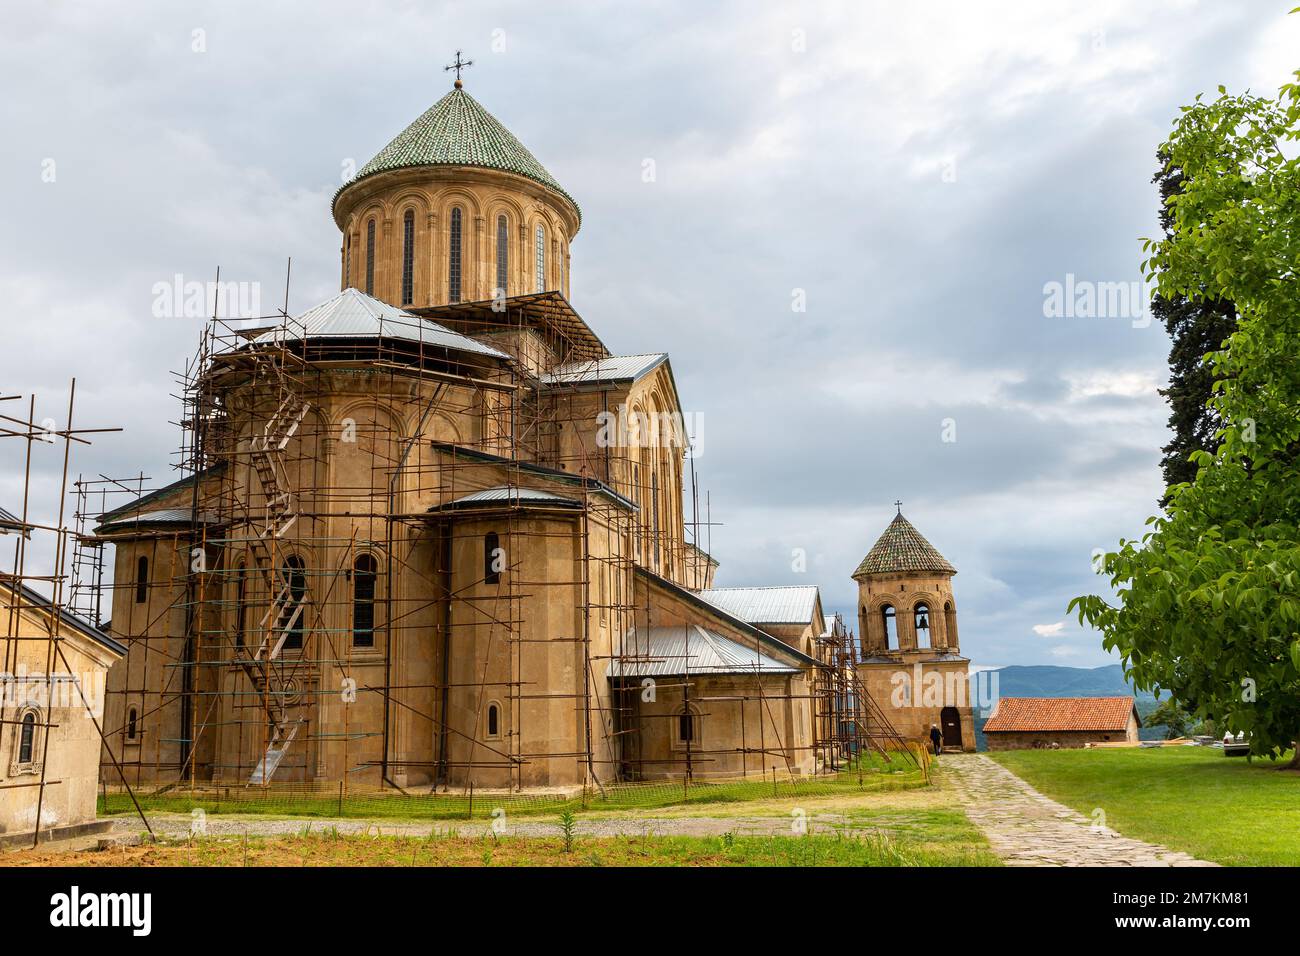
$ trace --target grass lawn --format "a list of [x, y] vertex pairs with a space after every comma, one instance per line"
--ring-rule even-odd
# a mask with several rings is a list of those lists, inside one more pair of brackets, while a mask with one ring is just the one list
[[116, 848], [101, 852], [24, 851], [5, 856], [4, 865], [149, 866], [573, 866], [814, 866], [857, 867], [996, 865], [997, 861], [988, 851], [953, 837], [941, 842], [918, 839], [913, 835], [814, 833], [799, 837], [744, 836], [731, 834], [705, 837], [575, 837], [567, 847], [563, 837], [462, 837], [454, 835], [432, 835], [428, 837], [377, 837], [339, 835], [328, 832], [289, 837], [212, 838]]
[[1123, 835], [1157, 843], [1226, 865], [1300, 865], [1300, 773], [1279, 770], [1280, 763], [1224, 757], [1221, 751], [1197, 746], [1154, 749], [1123, 749], [1008, 751], [989, 755], [1043, 793], [1089, 816], [1097, 807], [1106, 812], [1105, 824]]
[[[607, 816], [678, 807], [698, 807], [701, 815], [718, 815], [728, 806], [742, 808], [758, 802], [802, 800], [930, 788], [925, 773], [899, 755], [888, 763], [875, 754], [862, 757], [861, 766], [820, 777], [774, 779], [760, 775], [724, 781], [618, 783], [589, 791], [585, 797], [547, 793], [472, 792], [459, 789], [446, 793], [380, 791], [357, 788], [346, 792], [295, 787], [206, 786], [191, 792], [181, 786], [162, 792], [137, 791], [135, 798], [146, 812], [187, 813], [196, 808], [211, 814], [248, 814], [294, 818], [341, 818], [423, 820], [489, 819], [498, 808], [518, 817], [552, 817], [566, 810], [585, 815]], [[100, 795], [97, 808], [100, 816], [135, 816], [133, 801], [124, 791]]]

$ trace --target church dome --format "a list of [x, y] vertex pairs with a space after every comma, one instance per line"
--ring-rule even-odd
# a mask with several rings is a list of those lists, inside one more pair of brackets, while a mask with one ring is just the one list
[[916, 572], [920, 573], [957, 574], [956, 570], [942, 555], [900, 512], [891, 522], [852, 575], [855, 579], [866, 575]]
[[492, 169], [517, 174], [556, 191], [572, 203], [580, 222], [581, 212], [576, 201], [518, 139], [498, 120], [462, 88], [456, 88], [439, 100], [405, 129], [358, 171], [355, 177], [338, 190], [334, 198], [335, 206], [342, 193], [361, 180], [384, 171], [414, 167], [441, 166], [462, 166]]
[[459, 85], [404, 129], [333, 195], [332, 214], [342, 233], [340, 289], [355, 288], [383, 302], [407, 310], [557, 291], [567, 298], [570, 285], [570, 245], [581, 226], [581, 212], [575, 200], [513, 134]]

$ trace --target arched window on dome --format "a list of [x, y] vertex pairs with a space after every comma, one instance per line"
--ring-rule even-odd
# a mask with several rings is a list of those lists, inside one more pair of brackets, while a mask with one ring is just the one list
[[895, 650], [899, 648], [896, 614], [895, 609], [892, 605], [887, 604], [882, 606], [881, 612], [886, 649]]
[[450, 303], [457, 303], [461, 301], [462, 257], [462, 212], [460, 207], [453, 207], [450, 214], [449, 231], [448, 264], [448, 298]]
[[347, 288], [352, 285], [351, 264], [351, 231], [345, 238], [344, 268], [343, 287]]
[[508, 296], [508, 255], [509, 237], [508, 220], [506, 215], [502, 214], [497, 217], [496, 246], [496, 295], [503, 297]]
[[918, 648], [932, 648], [930, 622], [930, 611], [928, 605], [924, 603], [917, 603], [914, 609], [914, 626]]
[[373, 295], [374, 289], [375, 255], [376, 225], [375, 221], [372, 217], [367, 224], [366, 268], [365, 281], [365, 291], [367, 295]]
[[402, 305], [412, 304], [414, 291], [413, 276], [415, 234], [414, 219], [414, 211], [408, 209], [403, 218], [403, 252], [402, 275]]
[[535, 264], [536, 284], [535, 291], [539, 293], [546, 291], [546, 280], [545, 271], [546, 265], [545, 238], [545, 230], [542, 224], [537, 224], [535, 234]]

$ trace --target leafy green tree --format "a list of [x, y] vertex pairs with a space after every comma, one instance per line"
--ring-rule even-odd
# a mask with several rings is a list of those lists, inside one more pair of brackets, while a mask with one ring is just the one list
[[1164, 726], [1167, 731], [1166, 735], [1167, 739], [1185, 737], [1189, 735], [1194, 718], [1172, 698], [1165, 698], [1143, 719], [1144, 726], [1151, 727]]
[[[1124, 541], [1100, 560], [1119, 603], [1094, 595], [1076, 598], [1069, 607], [1102, 632], [1104, 646], [1118, 652], [1136, 687], [1167, 691], [1193, 713], [1230, 730], [1249, 732], [1253, 753], [1277, 758], [1300, 733], [1300, 280], [1300, 161], [1286, 156], [1300, 138], [1300, 84], [1290, 82], [1275, 99], [1225, 93], [1185, 106], [1162, 150], [1182, 173], [1181, 189], [1170, 197], [1171, 235], [1147, 242], [1145, 270], [1163, 296], [1234, 303], [1239, 314], [1235, 331], [1207, 361], [1214, 374], [1212, 406], [1220, 421], [1215, 452], [1194, 451], [1195, 480], [1171, 487], [1166, 513], [1149, 518], [1141, 541]], [[1290, 765], [1300, 769], [1300, 752]]]
[[[1182, 294], [1167, 295], [1157, 292], [1152, 299], [1152, 313], [1165, 327], [1171, 339], [1169, 358], [1170, 374], [1169, 387], [1160, 391], [1170, 405], [1169, 425], [1173, 433], [1172, 441], [1164, 447], [1161, 464], [1166, 486], [1193, 481], [1197, 467], [1190, 457], [1196, 451], [1214, 451], [1218, 444], [1215, 434], [1222, 425], [1217, 412], [1209, 403], [1214, 374], [1205, 356], [1219, 350], [1236, 325], [1236, 309], [1230, 301], [1209, 298], [1194, 300]], [[1182, 190], [1183, 173], [1162, 151], [1158, 156], [1160, 166], [1152, 181], [1159, 186], [1161, 198], [1161, 226], [1166, 240], [1173, 237], [1174, 213], [1168, 201]], [[1167, 494], [1160, 504], [1168, 505]]]

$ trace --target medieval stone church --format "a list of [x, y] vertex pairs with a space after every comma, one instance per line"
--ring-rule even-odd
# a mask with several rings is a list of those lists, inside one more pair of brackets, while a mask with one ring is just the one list
[[[838, 617], [825, 615], [817, 587], [713, 588], [717, 561], [698, 547], [687, 499], [689, 450], [673, 368], [666, 354], [614, 355], [570, 303], [570, 249], [583, 221], [576, 199], [457, 80], [454, 88], [395, 138], [334, 195], [332, 213], [341, 233], [340, 294], [296, 316], [279, 315], [257, 324], [211, 321], [185, 385], [185, 478], [102, 515], [94, 534], [115, 552], [111, 633], [127, 650], [108, 675], [106, 783], [120, 764], [131, 783], [281, 784], [507, 788], [566, 787], [623, 779], [817, 772], [837, 767], [886, 729], [867, 726], [855, 645]], [[895, 649], [883, 637], [885, 594], [898, 622], [924, 605], [931, 641], [925, 666], [961, 669], [947, 562], [909, 555], [861, 567], [865, 672], [920, 658], [911, 625]], [[903, 729], [909, 735], [939, 712], [932, 707]], [[883, 684], [872, 693], [888, 710], [890, 694]]]

